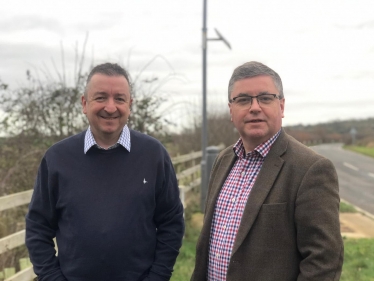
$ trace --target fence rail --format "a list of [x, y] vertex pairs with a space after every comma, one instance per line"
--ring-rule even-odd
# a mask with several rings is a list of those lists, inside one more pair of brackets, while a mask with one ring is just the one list
[[32, 195], [33, 190], [28, 190], [26, 191], [17, 193], [1, 197], [0, 198], [0, 211], [1, 211], [24, 205], [29, 203]]
[[[202, 154], [201, 150], [196, 152], [192, 152], [184, 155], [173, 157], [172, 160], [174, 166], [177, 173], [177, 178], [179, 183], [180, 195], [181, 200], [184, 207], [186, 204], [186, 193], [195, 188], [200, 186], [201, 181], [200, 174], [201, 165], [200, 165]], [[20, 206], [28, 204], [30, 202], [33, 190], [29, 190], [25, 191], [1, 197], [0, 198], [0, 211], [11, 209]], [[25, 244], [25, 230], [20, 231], [0, 239], [0, 255]], [[9, 277], [8, 274], [3, 273], [3, 277], [7, 278], [3, 281], [31, 281], [35, 276], [32, 266], [28, 265], [25, 269], [21, 266], [22, 270]], [[0, 271], [0, 280], [2, 275]], [[218, 147], [222, 149], [222, 146]]]

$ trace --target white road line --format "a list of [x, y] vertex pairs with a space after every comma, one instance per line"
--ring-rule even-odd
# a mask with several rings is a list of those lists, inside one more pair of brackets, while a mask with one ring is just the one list
[[374, 178], [374, 174], [372, 173], [368, 173], [369, 176]]
[[343, 162], [343, 165], [353, 170], [357, 171], [360, 170], [356, 167], [346, 162]]

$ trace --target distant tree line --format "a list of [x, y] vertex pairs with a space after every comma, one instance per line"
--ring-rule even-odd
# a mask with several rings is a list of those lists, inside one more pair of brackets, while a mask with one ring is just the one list
[[[306, 143], [321, 142], [325, 143], [336, 142], [341, 142], [348, 145], [352, 144], [352, 140], [356, 140], [355, 145], [368, 146], [374, 147], [374, 118], [368, 118], [366, 119], [356, 119], [340, 121], [335, 121], [312, 125], [298, 125], [285, 127], [285, 130], [291, 135], [301, 142]], [[356, 136], [352, 139], [352, 129]]]

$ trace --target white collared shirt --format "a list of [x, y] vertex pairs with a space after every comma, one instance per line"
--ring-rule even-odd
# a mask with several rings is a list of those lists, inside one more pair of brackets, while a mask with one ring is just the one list
[[88, 128], [85, 135], [84, 146], [84, 153], [86, 154], [89, 149], [93, 146], [95, 146], [101, 149], [107, 150], [115, 148], [119, 145], [121, 145], [125, 148], [130, 152], [131, 144], [130, 135], [130, 131], [127, 125], [125, 125], [116, 144], [113, 145], [107, 149], [105, 149], [98, 145], [89, 127]]

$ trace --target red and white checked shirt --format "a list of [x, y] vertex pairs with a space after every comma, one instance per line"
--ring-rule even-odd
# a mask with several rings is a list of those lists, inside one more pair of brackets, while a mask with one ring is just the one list
[[241, 220], [250, 192], [261, 169], [263, 162], [271, 147], [281, 132], [279, 130], [274, 136], [267, 141], [259, 145], [252, 151], [245, 154], [243, 143], [240, 138], [233, 148], [238, 157], [227, 178], [221, 190], [218, 198], [216, 204], [211, 227], [210, 241], [209, 262], [207, 275], [208, 281], [225, 281], [232, 251], [237, 232], [239, 228]]

